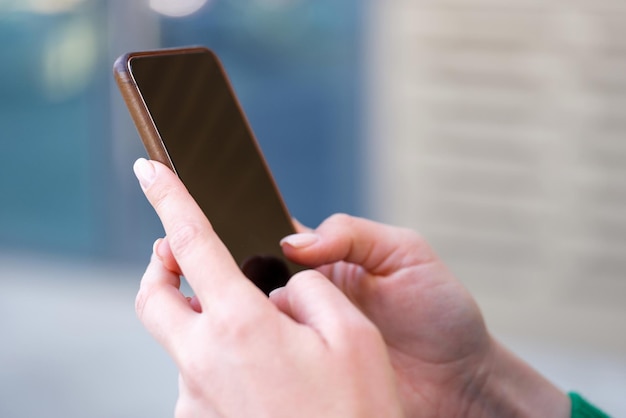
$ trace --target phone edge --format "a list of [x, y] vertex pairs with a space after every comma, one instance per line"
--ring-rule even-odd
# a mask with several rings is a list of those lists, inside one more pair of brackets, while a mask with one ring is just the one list
[[129, 69], [129, 63], [131, 59], [142, 53], [127, 53], [117, 58], [113, 66], [113, 71], [117, 86], [128, 109], [137, 131], [147, 153], [149, 158], [162, 163], [175, 172], [175, 168], [166, 150], [160, 135], [143, 99], [140, 94], [136, 84]]

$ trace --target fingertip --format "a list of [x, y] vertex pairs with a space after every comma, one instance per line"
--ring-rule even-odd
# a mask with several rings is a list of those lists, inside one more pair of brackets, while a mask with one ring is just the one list
[[291, 247], [295, 249], [304, 249], [312, 246], [319, 242], [320, 236], [314, 233], [306, 232], [304, 233], [298, 233], [286, 236], [280, 242], [281, 247], [287, 246]]
[[157, 259], [168, 269], [173, 272], [182, 273], [180, 267], [173, 254], [171, 248], [169, 244], [169, 241], [166, 236], [165, 238], [156, 239], [154, 246], [153, 251]]
[[162, 242], [163, 242], [163, 238], [157, 238], [153, 244], [152, 251], [153, 255], [160, 260], [162, 260], [162, 257], [159, 252], [159, 248]]
[[344, 333], [346, 324], [355, 320], [349, 318], [357, 318], [361, 319], [362, 315], [343, 293], [324, 276], [315, 270], [307, 270], [294, 275], [283, 289], [271, 294], [271, 300], [278, 309], [296, 322], [310, 327], [315, 330], [327, 341], [333, 341]]
[[140, 287], [135, 298], [135, 310], [138, 318], [150, 333], [169, 351], [172, 356], [177, 357], [176, 347], [180, 344], [175, 343], [184, 335], [187, 322], [191, 317], [192, 310], [179, 290], [180, 282], [179, 276], [165, 268], [159, 259], [154, 255], [142, 278]]
[[187, 297], [186, 299], [193, 310], [197, 313], [202, 313], [202, 308], [199, 299], [195, 295], [191, 297]]
[[287, 301], [288, 297], [286, 288], [284, 286], [275, 289], [269, 293], [268, 298], [270, 302], [274, 304], [274, 306], [284, 313], [288, 313], [286, 312], [289, 311]]
[[140, 158], [135, 161], [133, 166], [133, 170], [142, 188], [145, 189], [149, 187], [155, 179], [156, 175], [156, 169], [152, 162], [144, 158]]
[[173, 257], [171, 249], [169, 245], [169, 241], [165, 238], [160, 238], [162, 239], [158, 239], [155, 243], [155, 248], [156, 254], [160, 259], [165, 260], [169, 259]]
[[275, 300], [281, 297], [279, 296], [284, 292], [285, 288], [284, 287], [280, 287], [271, 291], [268, 296], [270, 300]]

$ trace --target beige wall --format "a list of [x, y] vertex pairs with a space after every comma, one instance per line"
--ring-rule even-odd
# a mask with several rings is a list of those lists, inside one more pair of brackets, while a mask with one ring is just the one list
[[[594, 356], [614, 356], [621, 361], [626, 358], [626, 1], [434, 0], [370, 1], [369, 26], [369, 158], [370, 208], [375, 217], [396, 224], [413, 227], [423, 233], [478, 298], [493, 330], [505, 338], [586, 350]], [[626, 385], [626, 362], [617, 366], [622, 384]]]

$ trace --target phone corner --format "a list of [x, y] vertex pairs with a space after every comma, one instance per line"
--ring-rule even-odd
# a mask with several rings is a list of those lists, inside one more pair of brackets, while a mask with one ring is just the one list
[[116, 59], [113, 64], [112, 69], [113, 73], [115, 77], [118, 82], [125, 82], [129, 81], [129, 73], [127, 67], [127, 63], [129, 58], [129, 54], [123, 54]]

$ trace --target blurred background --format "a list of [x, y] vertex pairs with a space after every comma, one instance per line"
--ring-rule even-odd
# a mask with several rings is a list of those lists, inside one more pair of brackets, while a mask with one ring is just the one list
[[132, 302], [154, 239], [163, 231], [136, 184], [131, 168], [134, 159], [146, 155], [112, 78], [114, 58], [128, 51], [195, 44], [207, 45], [220, 55], [293, 216], [312, 226], [334, 212], [348, 212], [419, 230], [476, 296], [494, 333], [565, 390], [578, 390], [614, 415], [626, 414], [626, 103], [626, 3], [616, 0], [508, 0], [369, 0], [0, 0], [0, 417], [171, 417], [177, 393], [176, 369], [136, 321]]

